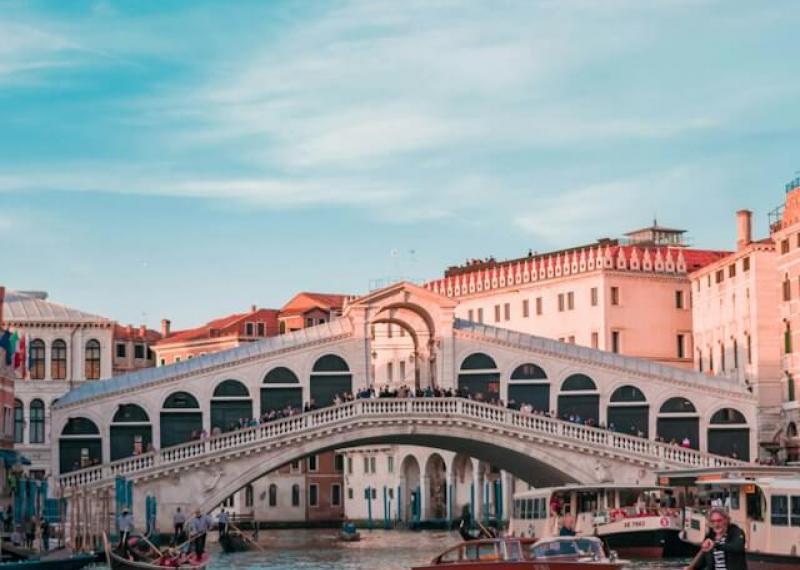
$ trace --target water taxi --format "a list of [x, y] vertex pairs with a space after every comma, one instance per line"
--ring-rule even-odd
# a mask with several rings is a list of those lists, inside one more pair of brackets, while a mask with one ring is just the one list
[[462, 543], [445, 551], [434, 559], [429, 565], [416, 567], [411, 570], [603, 570], [618, 570], [626, 565], [627, 561], [617, 560], [614, 552], [610, 556], [606, 556], [602, 542], [595, 537], [560, 537], [538, 540], [514, 537], [470, 541]]
[[573, 529], [579, 536], [596, 536], [602, 539], [610, 549], [618, 551], [622, 556], [640, 558], [656, 558], [691, 555], [690, 549], [680, 540], [679, 535], [683, 527], [683, 521], [674, 496], [669, 489], [650, 485], [627, 485], [602, 484], [591, 486], [573, 485], [538, 489], [515, 494], [512, 519], [510, 523], [509, 532], [516, 536], [539, 537], [557, 536], [566, 516], [571, 515], [575, 523]]
[[659, 483], [673, 487], [681, 502], [686, 504], [685, 522], [682, 537], [689, 544], [699, 546], [707, 534], [706, 515], [709, 509], [716, 506], [725, 508], [729, 512], [732, 523], [740, 527], [745, 533], [748, 568], [752, 570], [785, 570], [800, 568], [800, 469], [792, 468], [759, 467], [755, 466], [728, 470], [708, 469], [662, 472], [659, 476]]

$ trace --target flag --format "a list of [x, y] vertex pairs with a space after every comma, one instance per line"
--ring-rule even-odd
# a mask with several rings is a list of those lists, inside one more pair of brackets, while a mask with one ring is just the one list
[[0, 348], [5, 349], [5, 362], [6, 366], [11, 366], [13, 361], [14, 351], [11, 345], [11, 333], [7, 330], [3, 330], [0, 333]]
[[22, 344], [21, 339], [19, 333], [16, 329], [12, 335], [12, 342], [14, 350], [14, 359], [13, 366], [15, 370], [17, 370], [24, 365], [23, 356], [20, 350]]
[[20, 355], [21, 373], [21, 377], [24, 379], [26, 376], [27, 369], [29, 369], [29, 365], [28, 360], [26, 357], [27, 348], [27, 335], [22, 335], [18, 348], [18, 351]]

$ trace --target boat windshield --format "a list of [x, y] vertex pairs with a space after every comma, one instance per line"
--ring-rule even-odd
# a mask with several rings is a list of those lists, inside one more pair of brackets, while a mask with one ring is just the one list
[[464, 561], [497, 561], [502, 560], [498, 542], [473, 542], [463, 544], [456, 548], [448, 551], [441, 555], [437, 561], [440, 564], [456, 563]]
[[604, 557], [602, 546], [599, 540], [588, 538], [582, 538], [563, 537], [555, 539], [541, 541], [532, 545], [530, 552], [532, 558], [537, 559], [543, 559], [561, 556], [582, 557], [591, 557], [596, 559], [600, 559]]

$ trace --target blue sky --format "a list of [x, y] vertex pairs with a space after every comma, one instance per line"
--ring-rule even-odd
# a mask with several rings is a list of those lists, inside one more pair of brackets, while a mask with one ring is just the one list
[[510, 257], [614, 236], [648, 223], [656, 213], [662, 224], [687, 228], [698, 247], [729, 248], [735, 241], [734, 211], [745, 206], [755, 210], [758, 234], [766, 233], [766, 212], [783, 201], [783, 186], [800, 168], [800, 3], [660, 0], [473, 2], [250, 2], [244, 1], [0, 2], [0, 282], [14, 289], [47, 289], [55, 300], [127, 322], [155, 324], [166, 315], [180, 328], [256, 304], [277, 307], [298, 290], [364, 293], [372, 281], [389, 275], [428, 279], [468, 257]]

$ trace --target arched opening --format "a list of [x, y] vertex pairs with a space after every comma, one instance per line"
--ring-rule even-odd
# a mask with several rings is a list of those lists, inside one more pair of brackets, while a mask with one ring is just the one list
[[95, 339], [90, 339], [85, 346], [85, 378], [88, 380], [100, 379], [101, 375], [101, 344]]
[[397, 388], [404, 386], [415, 389], [420, 387], [420, 372], [417, 364], [421, 364], [418, 343], [418, 335], [420, 331], [415, 331], [408, 323], [395, 319], [376, 319], [371, 322], [370, 329], [371, 382], [376, 388], [386, 386]]
[[333, 404], [336, 395], [348, 394], [352, 393], [352, 375], [346, 361], [337, 355], [329, 354], [319, 358], [314, 364], [310, 378], [310, 402], [319, 407], [325, 407]]
[[276, 507], [278, 499], [278, 492], [276, 484], [273, 483], [269, 485], [268, 492], [268, 503], [269, 507]]
[[607, 412], [607, 424], [609, 429], [621, 433], [643, 437], [649, 437], [649, 408], [644, 393], [634, 386], [626, 385], [615, 390], [611, 396]]
[[401, 464], [401, 477], [400, 492], [401, 496], [398, 500], [398, 504], [402, 505], [402, 519], [408, 523], [417, 523], [422, 519], [421, 506], [420, 483], [420, 467], [416, 458], [412, 455], [408, 455], [403, 460]]
[[527, 363], [519, 366], [514, 370], [510, 378], [508, 390], [508, 406], [519, 410], [523, 406], [529, 406], [536, 411], [547, 412], [551, 409], [550, 404], [550, 385], [546, 374], [542, 368], [535, 364]]
[[43, 401], [37, 398], [30, 402], [30, 444], [40, 444], [45, 442], [45, 405]]
[[24, 443], [25, 424], [24, 413], [24, 406], [20, 399], [14, 399], [14, 441], [16, 444], [20, 444]]
[[713, 414], [708, 430], [708, 451], [715, 454], [749, 461], [750, 432], [746, 419], [742, 413], [732, 408], [724, 408]]
[[470, 395], [477, 400], [491, 401], [499, 398], [500, 386], [500, 373], [494, 360], [489, 356], [483, 353], [474, 353], [465, 358], [461, 365], [458, 377], [458, 389], [465, 395]]
[[67, 346], [65, 341], [61, 339], [56, 339], [51, 346], [51, 377], [55, 380], [62, 380], [67, 378]]
[[462, 454], [459, 454], [454, 457], [452, 469], [454, 482], [453, 501], [453, 508], [452, 517], [461, 519], [470, 520], [474, 517], [475, 509], [476, 491], [473, 486], [474, 482], [473, 461], [469, 456]]
[[29, 375], [32, 380], [41, 380], [45, 378], [45, 369], [46, 349], [45, 342], [41, 339], [35, 339], [31, 341], [29, 351]]
[[425, 470], [425, 474], [428, 485], [428, 495], [426, 503], [425, 521], [442, 521], [446, 519], [447, 515], [447, 485], [446, 466], [444, 461], [439, 454], [434, 453], [427, 460]]
[[562, 419], [596, 426], [599, 422], [599, 395], [596, 384], [588, 375], [578, 373], [570, 376], [563, 381], [558, 399], [558, 417]]
[[121, 404], [114, 416], [110, 428], [110, 449], [111, 461], [117, 460], [144, 453], [152, 443], [152, 428], [148, 414], [143, 408], [135, 404]]
[[69, 418], [61, 433], [59, 441], [60, 472], [65, 473], [102, 463], [102, 446], [100, 432], [96, 424], [92, 420], [82, 417]]
[[680, 397], [669, 398], [661, 407], [657, 421], [657, 437], [668, 443], [684, 445], [688, 441], [687, 447], [694, 449], [699, 449], [699, 416], [694, 405], [688, 399]]
[[271, 411], [276, 411], [285, 409], [288, 407], [302, 409], [302, 390], [299, 379], [289, 368], [283, 367], [276, 367], [271, 370], [265, 375], [260, 393], [261, 399], [260, 410], [262, 415], [267, 414]]
[[160, 417], [161, 448], [163, 448], [187, 442], [198, 438], [203, 428], [202, 423], [202, 416], [197, 399], [191, 394], [182, 391], [171, 394], [165, 401]]
[[243, 383], [237, 380], [228, 379], [220, 383], [215, 389], [210, 403], [211, 417], [211, 427], [212, 433], [232, 431], [239, 428], [243, 422], [248, 422], [252, 419], [253, 407], [248, 389]]

